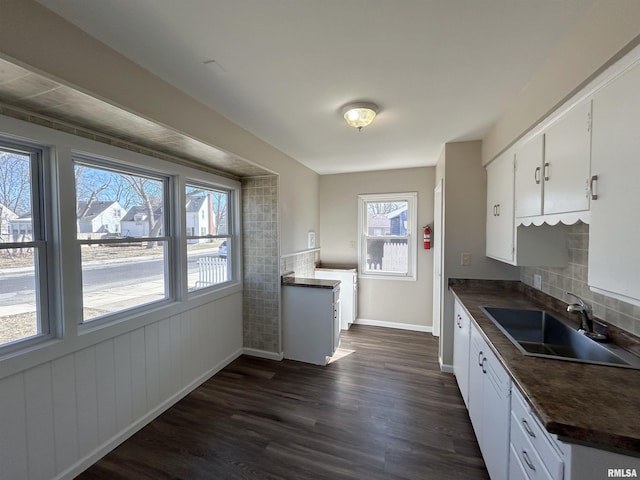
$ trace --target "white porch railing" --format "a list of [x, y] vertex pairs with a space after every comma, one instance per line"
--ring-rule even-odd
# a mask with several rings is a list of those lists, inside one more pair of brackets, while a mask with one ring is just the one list
[[227, 271], [227, 258], [212, 256], [204, 256], [199, 258], [197, 262], [198, 266], [198, 280], [196, 283], [196, 288], [200, 288], [224, 282], [228, 280]]

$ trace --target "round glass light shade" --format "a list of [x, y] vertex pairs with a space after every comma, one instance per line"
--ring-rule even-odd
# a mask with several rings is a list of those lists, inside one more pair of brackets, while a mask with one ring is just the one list
[[377, 107], [372, 104], [354, 104], [346, 106], [343, 110], [343, 114], [347, 124], [355, 128], [361, 129], [361, 128], [369, 125], [373, 120], [377, 112]]

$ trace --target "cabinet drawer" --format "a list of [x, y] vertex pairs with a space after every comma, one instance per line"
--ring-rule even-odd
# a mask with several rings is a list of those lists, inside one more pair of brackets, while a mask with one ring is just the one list
[[511, 441], [510, 450], [513, 450], [512, 455], [516, 457], [519, 461], [529, 480], [562, 480], [562, 476], [558, 477], [552, 475], [545, 467], [545, 465], [538, 453], [529, 440], [528, 435], [520, 426], [516, 421], [512, 411], [511, 424]]
[[[512, 391], [512, 416], [511, 433], [512, 443], [515, 445], [514, 439], [521, 437], [526, 440], [528, 444], [539, 460], [544, 465], [550, 476], [554, 480], [563, 478], [563, 472], [564, 468], [563, 461], [558, 452], [554, 440], [548, 433], [533, 414], [528, 405], [518, 390], [515, 387]], [[522, 456], [522, 449], [527, 445], [522, 445], [517, 450], [518, 454]], [[533, 462], [533, 453], [529, 451], [529, 456]], [[530, 478], [545, 478], [545, 477], [532, 477]], [[525, 467], [527, 467], [526, 463], [522, 460]]]
[[526, 467], [523, 465], [513, 444], [510, 444], [509, 463], [509, 473], [508, 480], [529, 480], [529, 477], [526, 471]]

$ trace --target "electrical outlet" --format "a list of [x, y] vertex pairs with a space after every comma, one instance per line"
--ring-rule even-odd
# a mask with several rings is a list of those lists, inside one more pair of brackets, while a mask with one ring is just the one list
[[465, 253], [461, 253], [461, 259], [460, 264], [463, 266], [470, 266], [471, 264], [471, 262], [472, 254], [468, 252], [463, 252]]
[[356, 241], [350, 241], [350, 248], [355, 249], [356, 249], [357, 243], [356, 245]]
[[534, 274], [533, 279], [533, 284], [534, 288], [541, 290], [541, 275], [537, 274]]

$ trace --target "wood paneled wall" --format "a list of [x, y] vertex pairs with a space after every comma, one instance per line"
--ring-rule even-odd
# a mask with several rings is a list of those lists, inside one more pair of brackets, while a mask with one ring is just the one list
[[33, 480], [59, 478], [72, 478], [237, 357], [242, 352], [242, 296], [240, 292], [146, 326], [26, 370], [0, 380], [0, 480]]

